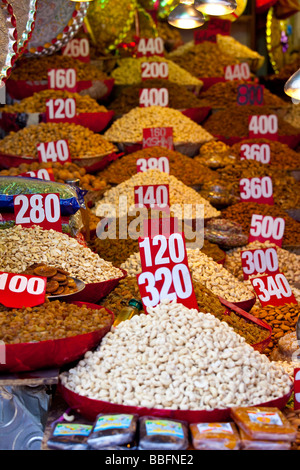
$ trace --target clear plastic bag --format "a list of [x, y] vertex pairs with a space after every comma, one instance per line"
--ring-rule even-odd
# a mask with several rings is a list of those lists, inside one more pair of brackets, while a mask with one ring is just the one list
[[111, 414], [99, 414], [96, 419], [90, 435], [88, 439], [88, 443], [92, 448], [97, 449], [119, 446], [124, 446], [133, 442], [135, 438], [137, 429], [138, 417], [132, 414], [118, 414], [115, 413]]
[[139, 449], [144, 450], [183, 450], [187, 449], [189, 444], [188, 439], [188, 428], [185, 422], [146, 416], [139, 419]]
[[88, 448], [87, 439], [92, 429], [92, 425], [85, 424], [81, 423], [68, 423], [63, 422], [61, 423], [56, 423], [56, 424], [48, 441], [47, 440], [47, 444], [50, 449], [63, 450], [87, 450]]
[[193, 447], [198, 450], [240, 450], [240, 440], [238, 431], [234, 423], [212, 422], [214, 423], [194, 423], [190, 425], [190, 429]]
[[290, 450], [291, 448], [291, 442], [287, 441], [283, 441], [257, 440], [251, 438], [241, 429], [240, 428], [241, 445], [241, 449], [244, 450]]

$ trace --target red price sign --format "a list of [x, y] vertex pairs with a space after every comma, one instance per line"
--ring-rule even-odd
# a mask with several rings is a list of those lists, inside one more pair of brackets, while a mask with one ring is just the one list
[[274, 205], [273, 194], [273, 188], [272, 179], [267, 176], [263, 177], [243, 178], [239, 181], [240, 185], [240, 195], [241, 201], [246, 202], [257, 202], [255, 203]]
[[242, 106], [245, 105], [263, 105], [264, 101], [264, 85], [242, 84], [237, 86], [237, 104]]
[[240, 159], [243, 160], [247, 159], [248, 160], [255, 160], [261, 163], [265, 164], [269, 164], [271, 159], [271, 154], [270, 145], [265, 143], [258, 143], [248, 144], [244, 143], [246, 144], [241, 144], [240, 149]]
[[256, 138], [262, 138], [272, 140], [277, 140], [278, 132], [278, 116], [274, 114], [269, 115], [257, 115], [249, 116], [249, 124], [248, 128], [249, 132], [249, 139]]
[[43, 168], [38, 170], [33, 171], [29, 171], [24, 173], [19, 174], [18, 176], [24, 177], [28, 177], [42, 179], [48, 181], [55, 181], [55, 180], [52, 168], [46, 169]]
[[142, 300], [145, 310], [149, 307], [153, 307], [157, 305], [164, 299], [176, 300], [189, 308], [198, 308], [188, 264], [184, 237], [182, 233], [172, 233], [169, 237], [162, 235], [157, 235], [152, 238], [147, 237], [139, 239], [139, 246], [141, 261], [142, 273], [137, 276], [138, 283]]
[[143, 148], [156, 147], [162, 147], [173, 151], [173, 127], [158, 127], [156, 128], [143, 128]]
[[178, 219], [173, 217], [165, 217], [153, 219], [151, 218], [143, 220], [143, 236], [152, 238], [157, 235], [163, 235], [167, 237], [173, 233], [178, 232]]
[[40, 226], [44, 229], [49, 230], [51, 229], [62, 232], [62, 228], [60, 204], [59, 194], [54, 193], [52, 194], [21, 194], [14, 196], [14, 204], [15, 224], [25, 227], [31, 227], [34, 225]]
[[169, 74], [169, 70], [168, 63], [166, 62], [142, 62], [141, 65], [141, 78], [142, 80], [153, 79], [168, 79]]
[[294, 410], [299, 410], [300, 408], [300, 368], [294, 368]]
[[272, 305], [277, 306], [287, 304], [297, 304], [297, 302], [289, 284], [283, 273], [271, 274], [273, 275], [259, 277], [250, 279], [257, 296], [262, 306], [268, 305]]
[[71, 92], [76, 92], [77, 88], [76, 83], [77, 85], [77, 77], [76, 70], [72, 68], [65, 69], [52, 69], [48, 70], [48, 88], [56, 90], [65, 90]]
[[58, 98], [54, 99], [48, 99], [46, 102], [46, 122], [76, 122], [76, 100], [73, 98]]
[[139, 90], [139, 106], [141, 107], [158, 106], [167, 107], [169, 104], [169, 93], [168, 89], [164, 88], [145, 88]]
[[223, 35], [229, 35], [231, 28], [231, 21], [227, 20], [223, 20], [218, 18], [208, 20], [203, 27], [194, 31], [194, 43], [197, 44], [207, 41], [216, 43], [218, 34]]
[[141, 57], [145, 56], [147, 57], [155, 55], [158, 56], [164, 56], [164, 42], [162, 38], [160, 37], [152, 38], [148, 38], [142, 37], [138, 39], [137, 48], [137, 57]]
[[279, 268], [277, 252], [276, 248], [271, 247], [269, 248], [263, 248], [259, 249], [247, 250], [241, 252], [241, 260], [243, 272], [244, 279], [247, 280], [250, 276], [254, 276], [258, 274], [264, 274], [262, 273], [273, 274], [279, 272]]
[[9, 308], [33, 307], [44, 303], [45, 299], [47, 278], [38, 276], [34, 276], [22, 274], [17, 274], [4, 272], [0, 272], [0, 303]]
[[66, 46], [62, 48], [62, 54], [87, 63], [90, 62], [90, 49], [89, 42], [87, 38], [74, 38], [69, 41]]
[[60, 141], [44, 142], [37, 145], [38, 156], [39, 162], [50, 162], [57, 163], [55, 162], [64, 163], [68, 161], [71, 161], [70, 153], [68, 143], [66, 140], [58, 140]]
[[134, 186], [134, 195], [135, 207], [141, 208], [146, 207], [147, 209], [162, 210], [169, 210], [169, 185], [145, 185], [141, 186]]
[[252, 214], [251, 224], [249, 234], [248, 241], [249, 243], [257, 240], [264, 243], [264, 242], [269, 241], [280, 247], [281, 247], [285, 228], [285, 220], [279, 217], [275, 218], [271, 216], [265, 216], [258, 214]]
[[242, 62], [244, 63], [235, 64], [224, 67], [224, 77], [225, 81], [231, 81], [236, 80], [241, 81], [241, 80], [245, 81], [250, 80], [251, 76], [250, 68], [248, 63], [246, 62]]
[[136, 161], [137, 168], [137, 172], [144, 172], [150, 169], [157, 169], [165, 173], [170, 173], [170, 168], [169, 161], [168, 157], [164, 156], [160, 157], [138, 158]]

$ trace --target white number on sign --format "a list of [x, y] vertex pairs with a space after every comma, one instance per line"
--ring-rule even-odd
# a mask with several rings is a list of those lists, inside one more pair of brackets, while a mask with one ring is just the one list
[[[57, 222], [60, 218], [60, 204], [59, 197], [55, 194], [47, 194], [45, 198], [43, 204], [43, 196], [40, 194], [35, 194], [30, 197], [30, 199], [25, 195], [22, 194], [15, 197], [14, 205], [16, 206], [21, 205], [20, 209], [16, 217], [15, 223], [20, 225], [25, 224], [31, 223], [36, 224], [40, 224], [46, 220], [51, 223]], [[29, 216], [25, 216], [26, 212], [30, 208]]]
[[281, 218], [277, 218], [273, 219], [273, 217], [269, 216], [265, 216], [257, 214], [253, 214], [252, 217], [250, 230], [250, 234], [255, 237], [261, 236], [267, 239], [273, 238], [275, 240], [279, 240], [283, 237], [285, 226], [285, 221]]
[[141, 38], [139, 41], [137, 49], [138, 52], [143, 55], [158, 55], [163, 53], [164, 51], [164, 43], [162, 38], [161, 37], [158, 37], [154, 38]]
[[28, 279], [27, 277], [20, 275], [16, 275], [11, 278], [7, 287], [7, 283], [8, 273], [2, 273], [0, 276], [0, 290], [4, 290], [8, 287], [11, 292], [19, 293], [24, 292], [26, 289], [29, 294], [38, 295], [42, 294], [44, 290], [45, 285], [44, 280], [40, 277], [33, 277]]
[[225, 67], [225, 72], [224, 76], [225, 80], [229, 81], [234, 80], [242, 80], [246, 81], [249, 80], [251, 74], [250, 72], [250, 68], [248, 64], [249, 63], [240, 63], [242, 64], [229, 65]]
[[46, 162], [52, 161], [53, 162], [58, 162], [56, 161], [64, 162], [69, 159], [69, 149], [67, 141], [63, 140], [60, 140], [55, 142], [41, 143], [37, 146], [37, 149], [40, 154], [41, 161]]
[[246, 264], [243, 268], [244, 273], [248, 275], [252, 274], [255, 272], [262, 274], [268, 270], [270, 272], [274, 272], [278, 271], [278, 258], [277, 253], [275, 248], [269, 248], [265, 251], [260, 249], [253, 251], [244, 251], [241, 255], [242, 259], [244, 259]]
[[161, 89], [153, 88], [146, 88], [141, 90], [139, 100], [140, 107], [141, 106], [147, 107], [152, 106], [160, 106], [164, 107], [168, 106], [169, 100], [169, 93], [167, 89], [165, 88], [159, 88]]
[[73, 39], [67, 43], [66, 47], [63, 52], [63, 55], [67, 55], [73, 57], [73, 58], [84, 57], [88, 57], [89, 53], [89, 42], [87, 38], [81, 38], [79, 39], [75, 38]]
[[241, 199], [246, 200], [251, 198], [258, 199], [262, 197], [265, 198], [270, 198], [273, 193], [273, 187], [271, 178], [266, 176], [261, 178], [256, 177], [250, 178], [244, 178], [240, 180], [240, 184], [242, 188], [240, 195]]
[[268, 144], [242, 144], [240, 148], [241, 153], [243, 157], [244, 157], [248, 160], [255, 160], [259, 162], [264, 164], [268, 164], [270, 162], [271, 156], [270, 145]]
[[61, 119], [61, 120], [74, 118], [76, 114], [76, 102], [74, 98], [65, 98], [67, 99], [59, 98], [51, 99], [47, 100], [46, 104], [48, 112], [48, 116], [50, 120], [53, 119]]
[[71, 68], [67, 69], [53, 69], [48, 71], [49, 83], [49, 88], [54, 89], [74, 89], [76, 86], [76, 70]]
[[258, 287], [261, 293], [262, 294], [258, 294], [258, 298], [263, 302], [268, 302], [274, 295], [277, 299], [281, 299], [283, 297], [288, 297], [292, 296], [292, 292], [289, 284], [287, 280], [283, 274], [279, 273], [274, 276], [267, 276], [267, 284], [266, 288], [262, 278], [256, 278], [252, 280], [253, 286]]
[[168, 78], [169, 72], [168, 67], [168, 63], [164, 62], [143, 62], [141, 65], [141, 75], [142, 79], [149, 79], [164, 78]]
[[170, 263], [171, 261], [175, 263], [180, 263], [184, 260], [185, 254], [185, 250], [183, 240], [181, 234], [175, 233], [170, 235], [169, 240], [169, 256], [165, 257], [165, 252], [167, 251], [168, 245], [166, 237], [163, 235], [156, 235], [153, 239], [153, 245], [156, 246], [160, 244], [160, 247], [153, 262], [150, 247], [150, 242], [148, 237], [143, 240], [139, 245], [144, 249], [145, 259], [145, 264], [147, 267]]
[[135, 189], [135, 193], [137, 196], [137, 203], [139, 207], [146, 205], [152, 207], [156, 206], [160, 207], [164, 207], [168, 205], [169, 195], [168, 191], [168, 187], [164, 185], [159, 185], [155, 187], [153, 186], [148, 186], [144, 192], [144, 188], [145, 187], [141, 186]]
[[278, 131], [278, 119], [277, 115], [254, 115], [253, 117], [252, 115], [249, 124], [249, 131], [253, 132], [253, 134], [262, 134], [260, 135], [269, 134], [276, 134]]
[[166, 157], [151, 157], [147, 159], [145, 158], [138, 158], [136, 162], [137, 166], [141, 172], [144, 172], [150, 169], [158, 169], [162, 172], [169, 173], [170, 170], [169, 165], [169, 159]]

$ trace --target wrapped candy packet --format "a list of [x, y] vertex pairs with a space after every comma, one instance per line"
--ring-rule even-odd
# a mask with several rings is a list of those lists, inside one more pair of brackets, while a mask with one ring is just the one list
[[87, 441], [90, 447], [94, 449], [99, 449], [103, 448], [128, 445], [134, 441], [136, 434], [138, 419], [136, 415], [130, 414], [99, 414], [97, 417]]
[[80, 423], [59, 422], [55, 425], [50, 437], [47, 442], [47, 444], [50, 449], [63, 450], [87, 450], [88, 448], [87, 439], [92, 429], [92, 425]]
[[144, 416], [139, 421], [139, 449], [144, 450], [184, 450], [188, 448], [188, 428], [185, 422], [169, 420], [170, 419], [160, 419], [160, 418]]
[[190, 424], [190, 428], [192, 443], [195, 449], [200, 450], [240, 450], [240, 438], [235, 424], [230, 422], [213, 422], [211, 423], [196, 423]]

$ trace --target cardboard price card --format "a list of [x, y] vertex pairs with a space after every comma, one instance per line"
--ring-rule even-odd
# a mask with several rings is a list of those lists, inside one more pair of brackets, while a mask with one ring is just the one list
[[169, 67], [167, 62], [142, 62], [141, 65], [141, 80], [156, 79], [168, 79], [169, 75]]
[[144, 207], [148, 209], [160, 210], [164, 210], [169, 211], [169, 185], [144, 185], [140, 186], [134, 186], [134, 197], [135, 207], [142, 208]]
[[60, 163], [64, 163], [71, 160], [70, 152], [68, 142], [62, 139], [58, 141], [44, 142], [37, 144], [37, 149], [39, 162], [43, 162], [47, 163], [49, 162], [56, 163], [56, 162]]
[[162, 235], [157, 235], [152, 238], [147, 237], [143, 238], [139, 238], [139, 247], [141, 259], [142, 273], [137, 276], [138, 283], [143, 304], [146, 312], [148, 307], [154, 307], [165, 299], [175, 300], [189, 308], [198, 308], [197, 302], [188, 265], [184, 235], [181, 233], [173, 233], [169, 236]]
[[271, 160], [271, 153], [270, 144], [260, 142], [260, 143], [245, 144], [241, 144], [240, 147], [240, 159], [243, 160], [254, 160], [259, 162], [263, 164], [269, 164]]
[[297, 306], [297, 301], [285, 276], [281, 273], [271, 275], [252, 278], [250, 280], [257, 296], [262, 306], [271, 305], [276, 306], [288, 304], [296, 304]]
[[77, 91], [77, 74], [75, 69], [69, 68], [65, 69], [61, 68], [62, 69], [48, 69], [48, 88], [56, 90], [65, 90], [73, 93]]
[[143, 148], [155, 147], [159, 146], [173, 151], [173, 127], [158, 127], [156, 128], [143, 128]]
[[271, 216], [264, 216], [260, 214], [252, 214], [251, 223], [249, 232], [248, 243], [250, 243], [257, 240], [263, 243], [269, 241], [277, 246], [281, 247], [284, 234], [285, 226], [285, 220], [281, 217], [275, 218]]
[[14, 206], [15, 224], [25, 227], [31, 227], [34, 225], [40, 226], [44, 229], [48, 230], [52, 229], [61, 232], [62, 230], [61, 212], [60, 205], [60, 199], [59, 194], [54, 193], [52, 194], [22, 194], [14, 196]]
[[164, 42], [162, 38], [161, 37], [149, 38], [142, 37], [138, 39], [136, 57], [141, 57], [145, 56], [147, 57], [155, 55], [164, 57]]
[[249, 116], [248, 133], [249, 131], [249, 139], [260, 138], [271, 140], [278, 140], [278, 116], [274, 114], [268, 115], [255, 115]]
[[242, 62], [244, 63], [235, 64], [224, 67], [224, 77], [225, 81], [233, 81], [235, 80], [242, 81], [240, 80], [247, 81], [251, 79], [251, 73], [249, 65], [247, 62]]
[[240, 198], [242, 202], [255, 202], [259, 204], [267, 204], [272, 205], [274, 204], [273, 195], [273, 188], [272, 179], [267, 176], [262, 177], [242, 178], [239, 183], [240, 183]]
[[19, 174], [18, 176], [23, 177], [28, 177], [42, 179], [48, 181], [55, 181], [55, 180], [52, 168], [44, 169], [43, 167], [42, 169], [36, 170], [35, 171], [31, 170], [24, 173]]
[[262, 85], [246, 84], [242, 84], [238, 86], [237, 91], [237, 104], [241, 106], [246, 105], [255, 105], [259, 106], [264, 104], [264, 86]]
[[32, 307], [43, 304], [45, 301], [47, 278], [44, 277], [20, 274], [9, 273], [0, 271], [0, 303], [9, 308], [13, 308]]
[[165, 173], [170, 173], [170, 168], [169, 159], [166, 155], [161, 157], [137, 158], [139, 159], [136, 160], [137, 172], [144, 172], [150, 169], [155, 169]]
[[62, 48], [62, 54], [79, 60], [86, 63], [90, 62], [90, 47], [89, 42], [87, 38], [74, 38], [69, 41], [68, 42], [66, 46]]
[[265, 248], [249, 250], [245, 250], [241, 252], [241, 260], [244, 279], [247, 280], [250, 276], [254, 276], [258, 274], [273, 274], [279, 272], [279, 267], [277, 250], [274, 246], [269, 248]]
[[76, 100], [73, 98], [58, 98], [54, 99], [50, 99], [46, 100], [46, 122], [57, 122], [55, 123], [64, 122], [72, 122], [76, 123], [76, 117], [77, 113], [76, 108]]

